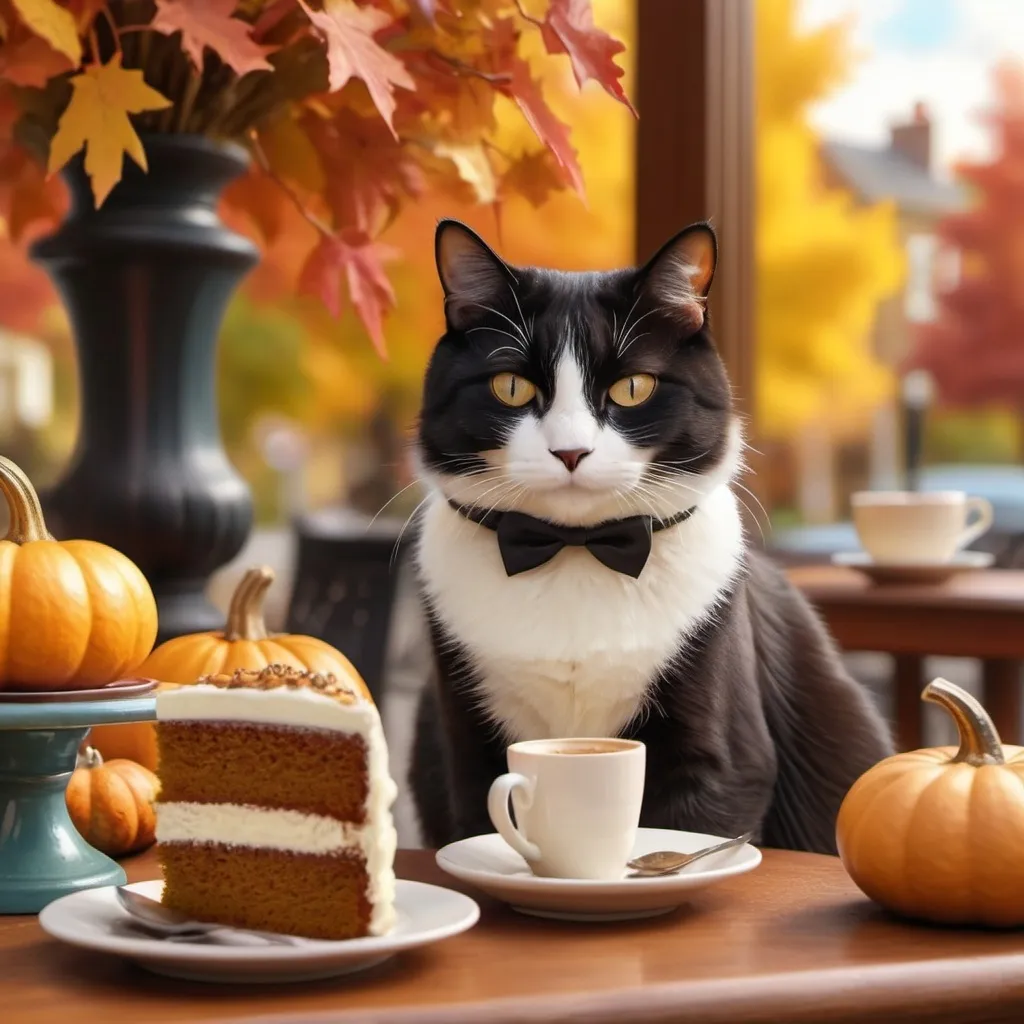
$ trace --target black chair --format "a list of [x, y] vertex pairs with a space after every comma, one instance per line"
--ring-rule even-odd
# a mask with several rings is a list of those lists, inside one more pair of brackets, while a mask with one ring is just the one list
[[314, 636], [341, 650], [359, 671], [379, 707], [383, 700], [384, 669], [400, 562], [408, 554], [412, 528], [404, 530], [402, 521], [378, 520], [370, 526], [369, 521], [346, 511], [327, 510], [300, 517], [294, 524], [296, 539], [296, 572], [286, 620], [286, 631]]

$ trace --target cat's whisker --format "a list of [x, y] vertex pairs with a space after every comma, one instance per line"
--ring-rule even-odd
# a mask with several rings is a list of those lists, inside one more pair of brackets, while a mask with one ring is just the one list
[[431, 500], [432, 496], [429, 492], [415, 507], [403, 524], [393, 547], [389, 561], [389, 571], [393, 571], [401, 543], [406, 530], [421, 508]]
[[417, 479], [402, 488], [390, 498], [384, 504], [374, 515], [367, 526], [367, 531], [372, 527], [378, 518], [388, 507], [410, 489], [421, 485], [421, 481]]
[[[623, 333], [627, 328], [631, 317], [642, 297], [642, 293], [637, 295], [632, 305], [627, 313], [622, 326]], [[620, 335], [612, 340], [617, 352], [620, 338]]]
[[624, 345], [622, 349], [618, 354], [619, 358], [622, 358], [628, 350], [636, 341], [648, 336], [650, 332], [642, 332], [638, 335], [635, 335], [631, 337], [628, 343]]
[[493, 307], [480, 303], [472, 303], [472, 304], [505, 320], [518, 334], [521, 337], [524, 351], [529, 347], [529, 339], [520, 327], [508, 316]]
[[[523, 343], [518, 336], [502, 329], [490, 326], [480, 327], [470, 328], [465, 331], [466, 334], [481, 332], [496, 333], [510, 338], [515, 344], [515, 351], [525, 351]], [[497, 349], [498, 352], [511, 347], [506, 345], [503, 349]]]
[[628, 329], [624, 329], [623, 336], [617, 349], [617, 353], [620, 358], [632, 342], [629, 340], [632, 333], [638, 327], [641, 322], [654, 313], [659, 311], [660, 307], [655, 307], [640, 316], [630, 325]]
[[518, 310], [524, 333], [529, 336], [531, 332], [527, 326], [524, 314], [514, 287], [512, 285], [509, 281], [509, 287]]
[[[522, 352], [522, 346], [517, 344], [516, 346], [510, 346], [508, 345], [502, 346], [492, 351], [487, 358], [490, 359], [495, 357], [500, 353], [509, 351], [514, 352]], [[513, 335], [508, 335], [507, 332], [499, 332], [511, 337]]]

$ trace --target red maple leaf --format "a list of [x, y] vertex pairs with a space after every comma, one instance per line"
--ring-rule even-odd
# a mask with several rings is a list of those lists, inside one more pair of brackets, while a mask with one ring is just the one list
[[14, 85], [41, 89], [45, 87], [50, 79], [71, 69], [71, 61], [63, 54], [55, 50], [41, 37], [34, 35], [25, 35], [19, 39], [9, 38], [0, 48], [0, 78]]
[[393, 117], [396, 105], [394, 87], [415, 90], [415, 83], [402, 61], [383, 48], [373, 36], [392, 22], [391, 16], [384, 11], [370, 7], [360, 8], [350, 0], [325, 0], [323, 11], [313, 11], [301, 0], [297, 1], [325, 41], [329, 66], [329, 88], [332, 93], [342, 89], [352, 77], [363, 79], [374, 104], [393, 134]]
[[274, 48], [260, 45], [252, 39], [250, 25], [232, 16], [238, 0], [156, 0], [157, 10], [150, 28], [168, 36], [181, 31], [183, 49], [197, 68], [202, 71], [204, 47], [208, 47], [218, 54], [222, 61], [241, 75], [260, 70], [273, 70], [265, 55]]
[[403, 198], [419, 196], [425, 187], [422, 172], [403, 147], [377, 118], [362, 116], [348, 108], [341, 108], [329, 120], [310, 113], [304, 120], [303, 126], [323, 162], [326, 179], [324, 195], [338, 227], [356, 227], [369, 234], [378, 232], [393, 219]]
[[511, 66], [511, 80], [506, 89], [539, 139], [548, 147], [565, 173], [569, 182], [581, 197], [585, 195], [583, 176], [576, 152], [571, 144], [569, 128], [555, 116], [546, 103], [539, 85], [532, 77], [529, 65], [520, 58], [515, 58]]
[[564, 53], [569, 56], [577, 83], [581, 88], [587, 80], [595, 80], [612, 96], [621, 102], [636, 116], [637, 112], [623, 90], [620, 80], [624, 72], [614, 61], [614, 57], [625, 50], [625, 45], [594, 25], [591, 0], [552, 0], [547, 15], [541, 26], [541, 32], [548, 54]]
[[397, 303], [394, 292], [382, 266], [398, 254], [394, 248], [373, 241], [364, 232], [350, 229], [333, 236], [324, 236], [308, 257], [299, 277], [299, 291], [319, 298], [334, 316], [339, 316], [342, 310], [341, 279], [344, 274], [350, 300], [371, 338], [378, 354], [383, 358], [387, 356], [383, 328], [384, 314]]

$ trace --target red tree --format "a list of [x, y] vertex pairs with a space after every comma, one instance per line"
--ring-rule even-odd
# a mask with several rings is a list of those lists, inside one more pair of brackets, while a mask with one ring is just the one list
[[997, 104], [985, 117], [995, 135], [995, 156], [990, 163], [961, 165], [958, 174], [974, 193], [970, 210], [944, 219], [938, 230], [942, 244], [960, 252], [960, 271], [956, 284], [938, 296], [939, 317], [919, 330], [909, 365], [931, 371], [944, 404], [968, 408], [999, 404], [1012, 406], [1024, 416], [1024, 66], [1003, 63], [994, 71]]

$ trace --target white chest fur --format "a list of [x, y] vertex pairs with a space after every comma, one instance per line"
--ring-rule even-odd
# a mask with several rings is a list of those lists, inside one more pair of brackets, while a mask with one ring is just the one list
[[543, 567], [511, 578], [505, 574], [494, 533], [459, 516], [439, 494], [425, 512], [417, 559], [428, 597], [441, 622], [468, 652], [481, 679], [479, 698], [506, 741], [563, 736], [608, 736], [617, 734], [643, 706], [648, 688], [660, 669], [685, 648], [685, 638], [712, 610], [718, 595], [739, 570], [744, 538], [735, 497], [726, 485], [709, 494], [690, 521], [654, 535], [650, 559], [637, 581], [606, 568], [584, 549], [565, 549]]

